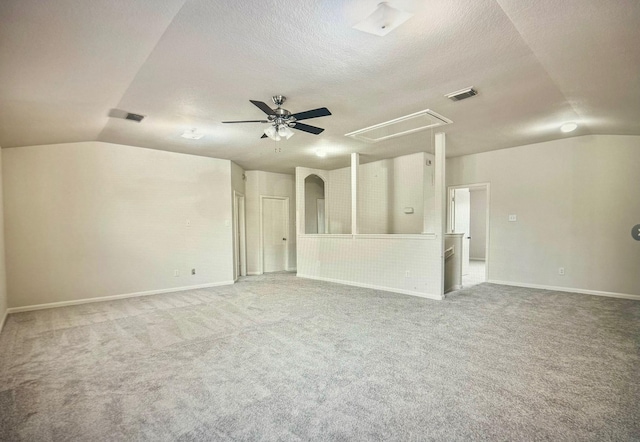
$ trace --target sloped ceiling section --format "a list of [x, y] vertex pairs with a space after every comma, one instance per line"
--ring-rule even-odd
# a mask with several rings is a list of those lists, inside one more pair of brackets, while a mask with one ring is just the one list
[[96, 140], [108, 120], [109, 110], [117, 105], [133, 79], [184, 2], [173, 0], [138, 1], [74, 0], [10, 0], [0, 2], [0, 145], [4, 147]]
[[[383, 38], [360, 32], [351, 27], [377, 7], [378, 0], [326, 1], [269, 0], [109, 1], [64, 1], [6, 0], [0, 4], [0, 145], [6, 147], [88, 140], [97, 140], [230, 159], [247, 168], [291, 173], [295, 166], [330, 168], [348, 165], [350, 152], [360, 152], [366, 161], [433, 149], [428, 130], [373, 145], [348, 138], [343, 134], [429, 108], [455, 121], [446, 128], [449, 155], [454, 156], [591, 133], [640, 134], [639, 52], [633, 48], [640, 39], [640, 11], [635, 0], [608, 2], [593, 0], [542, 0], [530, 3], [513, 0], [391, 0], [393, 6], [415, 13], [414, 17]], [[307, 122], [326, 129], [319, 137], [297, 131], [293, 138], [278, 143], [260, 138], [264, 124], [222, 125], [223, 120], [261, 119], [264, 115], [248, 99], [268, 102], [275, 93], [289, 97], [284, 107], [294, 112], [325, 106], [334, 114]], [[140, 124], [107, 117], [114, 107], [148, 116]], [[448, 100], [444, 94], [474, 85], [480, 95], [457, 103]], [[567, 136], [557, 129], [564, 121], [578, 121], [579, 129]], [[206, 134], [201, 140], [186, 140], [179, 135], [192, 127]], [[316, 150], [327, 151], [327, 158], [316, 158]]]

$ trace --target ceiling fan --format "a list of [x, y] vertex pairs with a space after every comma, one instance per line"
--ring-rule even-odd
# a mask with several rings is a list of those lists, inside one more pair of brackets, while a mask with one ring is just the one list
[[277, 141], [283, 138], [288, 139], [295, 133], [290, 129], [295, 129], [316, 135], [322, 133], [325, 129], [298, 122], [303, 120], [331, 115], [331, 112], [325, 107], [310, 110], [293, 114], [288, 110], [281, 108], [282, 104], [286, 101], [286, 97], [281, 95], [272, 96], [272, 100], [277, 107], [276, 109], [271, 109], [269, 105], [261, 101], [249, 100], [267, 115], [267, 120], [224, 121], [221, 123], [271, 123], [269, 127], [265, 130], [261, 138], [270, 138]]

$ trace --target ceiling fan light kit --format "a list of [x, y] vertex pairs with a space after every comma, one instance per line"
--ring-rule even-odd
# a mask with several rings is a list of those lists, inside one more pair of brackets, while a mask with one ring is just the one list
[[221, 123], [270, 123], [269, 127], [265, 129], [262, 138], [270, 138], [275, 141], [279, 141], [283, 138], [288, 139], [295, 133], [290, 129], [295, 129], [316, 135], [322, 133], [325, 129], [298, 122], [301, 120], [316, 118], [331, 115], [331, 112], [325, 107], [292, 114], [289, 110], [282, 108], [282, 104], [286, 101], [286, 97], [281, 95], [276, 95], [271, 98], [277, 108], [273, 109], [264, 102], [253, 100], [249, 101], [264, 112], [267, 116], [267, 120], [252, 120], [230, 121], [224, 121]]

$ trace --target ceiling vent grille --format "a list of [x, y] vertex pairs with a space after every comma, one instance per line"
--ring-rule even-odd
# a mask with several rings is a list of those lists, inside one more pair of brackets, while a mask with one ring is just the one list
[[143, 115], [132, 113], [127, 113], [125, 117], [125, 119], [137, 122], [139, 123], [140, 122], [145, 118]]
[[428, 129], [449, 124], [453, 121], [431, 110], [427, 109], [409, 115], [398, 118], [372, 126], [345, 134], [346, 136], [370, 143], [374, 143]]
[[472, 97], [476, 95], [477, 95], [477, 91], [471, 87], [447, 94], [445, 96], [453, 101], [458, 101]]

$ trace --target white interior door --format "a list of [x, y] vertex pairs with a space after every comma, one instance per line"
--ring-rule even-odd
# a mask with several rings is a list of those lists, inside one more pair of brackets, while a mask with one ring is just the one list
[[454, 210], [454, 233], [464, 233], [462, 244], [462, 275], [468, 275], [469, 273], [470, 230], [470, 192], [468, 188], [454, 189], [454, 200], [453, 204]]
[[287, 269], [288, 211], [288, 200], [282, 199], [263, 197], [262, 202], [263, 262], [263, 272], [270, 272], [283, 271]]

